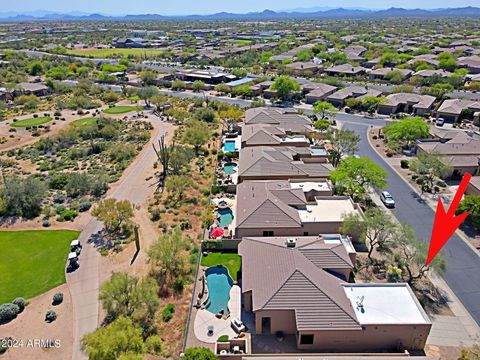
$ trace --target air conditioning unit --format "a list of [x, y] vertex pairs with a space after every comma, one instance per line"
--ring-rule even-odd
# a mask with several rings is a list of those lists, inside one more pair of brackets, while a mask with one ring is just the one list
[[295, 248], [296, 244], [296, 239], [290, 238], [291, 239], [287, 239], [286, 244], [288, 248]]

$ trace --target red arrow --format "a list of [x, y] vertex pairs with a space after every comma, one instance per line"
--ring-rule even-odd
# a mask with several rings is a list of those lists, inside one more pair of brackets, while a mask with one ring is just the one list
[[470, 213], [468, 212], [455, 216], [455, 213], [468, 185], [472, 175], [466, 172], [463, 177], [447, 213], [446, 213], [441, 199], [438, 200], [437, 209], [432, 232], [426, 265], [428, 266], [429, 264], [457, 229]]

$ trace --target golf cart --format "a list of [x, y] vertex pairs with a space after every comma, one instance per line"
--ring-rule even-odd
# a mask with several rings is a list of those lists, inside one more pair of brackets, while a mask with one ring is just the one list
[[80, 254], [82, 247], [79, 240], [78, 239], [76, 240], [71, 241], [70, 248], [70, 252], [74, 252], [78, 255]]
[[68, 255], [68, 269], [75, 269], [79, 267], [78, 256], [76, 252], [70, 252]]

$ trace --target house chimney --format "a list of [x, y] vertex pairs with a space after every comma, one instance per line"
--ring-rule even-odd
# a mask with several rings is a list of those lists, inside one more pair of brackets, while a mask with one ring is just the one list
[[292, 248], [292, 249], [296, 247], [296, 239], [292, 238], [290, 238], [286, 240], [286, 244], [287, 248]]

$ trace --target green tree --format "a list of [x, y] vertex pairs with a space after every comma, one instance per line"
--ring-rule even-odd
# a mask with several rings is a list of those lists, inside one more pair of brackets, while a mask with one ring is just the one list
[[167, 191], [174, 196], [175, 201], [180, 202], [183, 200], [184, 194], [187, 189], [191, 186], [191, 180], [189, 176], [183, 175], [171, 175], [167, 180], [165, 186]]
[[451, 171], [451, 167], [443, 161], [441, 155], [434, 153], [430, 153], [422, 152], [417, 154], [417, 157], [411, 161], [409, 165], [409, 169], [415, 174], [416, 174], [421, 181], [421, 185], [422, 193], [425, 191], [431, 191], [434, 187], [434, 182], [437, 178], [441, 178], [447, 176]]
[[185, 247], [186, 249], [187, 240], [183, 237], [181, 229], [177, 227], [161, 236], [161, 237], [152, 244], [148, 251], [148, 260], [152, 267], [153, 274], [157, 279], [161, 291], [168, 292], [168, 290], [172, 285], [175, 279], [181, 277], [185, 274], [187, 265]]
[[4, 179], [4, 185], [0, 193], [3, 207], [2, 212], [8, 215], [14, 215], [29, 218], [33, 218], [39, 215], [41, 211], [42, 203], [46, 195], [47, 189], [47, 185], [42, 181], [34, 176], [30, 176], [24, 179], [14, 176], [6, 176]]
[[204, 122], [210, 123], [214, 122], [215, 118], [215, 112], [212, 108], [206, 107], [208, 108], [201, 108], [195, 111], [194, 116], [197, 119]]
[[342, 190], [342, 192], [352, 197], [357, 195], [363, 195], [366, 191], [366, 186], [372, 186], [381, 189], [387, 185], [387, 181], [386, 181], [388, 174], [381, 166], [369, 158], [365, 157], [355, 158], [357, 157], [348, 157], [343, 159], [337, 169], [331, 172], [330, 175], [331, 180]]
[[418, 117], [406, 117], [406, 118], [388, 125], [383, 128], [383, 132], [387, 137], [388, 142], [399, 143], [405, 147], [410, 148], [414, 143], [417, 139], [421, 139], [429, 137], [429, 127], [422, 118]]
[[322, 120], [326, 118], [333, 118], [338, 111], [336, 107], [330, 103], [326, 101], [317, 101], [313, 106], [313, 113], [320, 116]]
[[151, 86], [145, 86], [147, 87], [143, 87], [138, 90], [138, 95], [141, 99], [145, 101], [145, 105], [148, 107], [150, 106], [150, 102], [149, 104], [150, 99], [156, 95], [158, 95], [159, 91], [157, 87]]
[[147, 351], [143, 340], [141, 327], [135, 325], [132, 320], [122, 316], [117, 319], [105, 327], [98, 328], [97, 330], [84, 336], [82, 340], [82, 349], [87, 355], [90, 360], [116, 360], [125, 355], [142, 355]]
[[288, 76], [285, 75], [276, 77], [272, 85], [273, 90], [277, 91], [278, 97], [285, 101], [289, 98], [292, 93], [300, 90], [300, 86], [295, 80]]
[[149, 323], [153, 321], [154, 315], [159, 305], [157, 293], [158, 287], [154, 280], [148, 277], [141, 279], [123, 272], [117, 272], [112, 275], [110, 279], [102, 284], [100, 288], [99, 300], [101, 301], [102, 305], [110, 319], [115, 319], [122, 316], [132, 319], [140, 325], [144, 323]]
[[209, 349], [208, 348], [194, 347], [195, 348], [190, 348], [186, 350], [183, 357], [182, 356], [182, 360], [218, 360], [219, 358]]
[[462, 214], [460, 213], [470, 212], [469, 216], [467, 217], [466, 222], [472, 226], [476, 230], [480, 229], [480, 196], [476, 195], [466, 195], [461, 202], [456, 210], [456, 214]]
[[312, 59], [314, 55], [311, 49], [302, 49], [295, 54], [295, 57], [300, 61], [308, 61]]
[[187, 124], [185, 131], [182, 138], [184, 142], [194, 146], [195, 152], [198, 156], [199, 151], [203, 145], [207, 143], [211, 135], [210, 131], [207, 126], [203, 123], [197, 120], [191, 119]]
[[330, 121], [326, 119], [318, 119], [314, 124], [315, 129], [323, 131], [327, 130], [330, 126]]
[[154, 71], [148, 70], [144, 70], [139, 73], [140, 79], [143, 85], [154, 85], [156, 80], [157, 75]]
[[441, 275], [446, 269], [446, 260], [443, 252], [438, 253], [427, 267], [426, 262], [428, 255], [428, 248], [427, 244], [417, 238], [414, 229], [409, 225], [399, 225], [394, 233], [394, 240], [399, 250], [395, 255], [395, 259], [405, 275], [407, 283], [414, 287], [418, 280], [422, 279], [431, 268]]
[[194, 92], [198, 92], [204, 89], [205, 88], [205, 84], [204, 82], [200, 80], [197, 80], [192, 83], [192, 89]]
[[42, 62], [40, 61], [33, 61], [29, 66], [27, 70], [29, 74], [33, 76], [37, 76], [42, 75], [44, 70], [44, 66]]
[[219, 84], [214, 87], [214, 90], [220, 94], [228, 94], [230, 91], [230, 87], [228, 85], [224, 84]]
[[172, 90], [182, 90], [186, 89], [186, 83], [183, 81], [178, 79], [173, 81], [171, 86]]
[[384, 77], [384, 79], [394, 84], [398, 84], [402, 82], [404, 77], [402, 72], [399, 70], [394, 70], [387, 72]]
[[340, 161], [345, 155], [354, 153], [358, 150], [358, 146], [360, 139], [359, 135], [353, 131], [349, 130], [341, 130], [333, 129], [327, 134], [327, 138], [330, 143], [329, 155], [329, 159], [333, 166], [337, 167]]
[[111, 234], [119, 234], [123, 230], [128, 229], [131, 225], [131, 218], [133, 217], [134, 213], [131, 203], [127, 200], [116, 200], [111, 198], [99, 202], [97, 206], [92, 211], [92, 215], [105, 224], [105, 230]]
[[366, 244], [368, 248], [368, 259], [373, 262], [372, 253], [374, 249], [383, 254], [390, 252], [396, 245], [394, 241], [393, 232], [395, 228], [396, 224], [391, 215], [379, 209], [368, 209], [363, 216], [356, 214], [349, 214], [344, 217], [341, 232], [344, 234], [357, 234], [360, 240]]
[[447, 52], [443, 52], [437, 56], [437, 60], [439, 61], [439, 68], [452, 72], [455, 71], [458, 66], [458, 64], [456, 58], [451, 53]]

